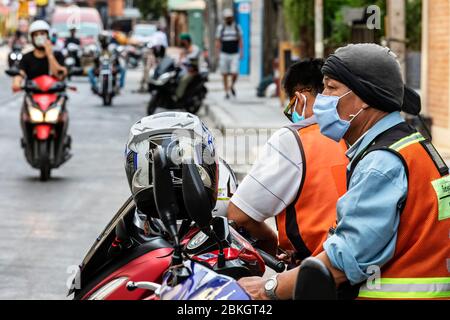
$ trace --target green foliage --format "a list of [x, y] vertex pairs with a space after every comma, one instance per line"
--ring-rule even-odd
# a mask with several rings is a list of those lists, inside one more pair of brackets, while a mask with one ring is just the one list
[[157, 19], [162, 16], [165, 12], [167, 8], [167, 0], [135, 0], [135, 6], [139, 9], [141, 13], [144, 18], [153, 19]]
[[350, 41], [351, 35], [351, 27], [345, 23], [342, 9], [345, 7], [367, 7], [371, 5], [376, 5], [380, 7], [381, 11], [381, 30], [376, 30], [376, 36], [381, 37], [384, 33], [384, 20], [386, 9], [386, 0], [335, 0], [331, 1], [324, 1], [324, 13], [325, 35], [325, 40], [328, 47], [338, 47]]
[[300, 38], [300, 32], [301, 28], [306, 27], [314, 27], [314, 0], [283, 0], [283, 4], [284, 16], [286, 21], [286, 25], [294, 41], [298, 41]]
[[422, 0], [407, 0], [406, 7], [406, 26], [408, 43], [407, 44], [408, 49], [416, 51], [421, 51], [421, 42], [422, 20]]

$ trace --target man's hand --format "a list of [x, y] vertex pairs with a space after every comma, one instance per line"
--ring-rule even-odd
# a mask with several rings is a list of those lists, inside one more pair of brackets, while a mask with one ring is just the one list
[[53, 46], [50, 40], [47, 40], [44, 46], [45, 52], [47, 57], [49, 57], [53, 55]]
[[20, 92], [22, 90], [21, 86], [14, 83], [13, 83], [12, 87], [12, 91], [15, 93]]
[[13, 92], [16, 93], [22, 90], [22, 85], [21, 87], [22, 82], [22, 78], [21, 76], [17, 76], [13, 78], [12, 89]]
[[266, 295], [264, 287], [265, 283], [264, 279], [260, 277], [248, 277], [246, 278], [241, 278], [238, 282], [239, 285], [250, 295], [253, 300], [270, 300], [268, 296]]

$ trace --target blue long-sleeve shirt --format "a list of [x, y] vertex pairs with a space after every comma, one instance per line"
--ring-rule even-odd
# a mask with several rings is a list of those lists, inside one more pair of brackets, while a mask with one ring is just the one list
[[[324, 248], [333, 266], [345, 273], [352, 285], [365, 281], [371, 275], [366, 272], [369, 266], [383, 267], [394, 255], [400, 216], [400, 208], [406, 198], [408, 187], [407, 177], [404, 166], [398, 157], [387, 151], [373, 151], [363, 158], [356, 167], [351, 178], [347, 193], [337, 201], [337, 217], [338, 223], [335, 234], [329, 237], [324, 244]], [[381, 133], [404, 121], [399, 113], [395, 112], [388, 115], [377, 123], [347, 151], [347, 155], [351, 161], [367, 148], [370, 142]]]

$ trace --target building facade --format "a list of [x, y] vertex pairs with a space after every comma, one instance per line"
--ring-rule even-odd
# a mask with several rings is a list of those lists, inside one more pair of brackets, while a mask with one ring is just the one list
[[423, 15], [422, 22], [423, 26], [422, 73], [422, 93], [424, 112], [432, 117], [433, 125], [432, 129], [434, 142], [438, 148], [448, 155], [450, 150], [450, 66], [449, 62], [450, 58], [450, 0], [423, 0]]

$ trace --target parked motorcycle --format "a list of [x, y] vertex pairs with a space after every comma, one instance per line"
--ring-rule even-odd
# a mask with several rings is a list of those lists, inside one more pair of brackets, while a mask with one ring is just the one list
[[9, 69], [13, 69], [18, 70], [19, 68], [20, 61], [21, 61], [23, 56], [22, 51], [22, 46], [16, 44], [16, 45], [13, 46], [11, 51], [8, 56], [8, 63]]
[[[24, 150], [27, 161], [34, 168], [40, 170], [40, 180], [45, 181], [49, 180], [51, 175], [51, 170], [57, 168], [70, 159], [71, 137], [67, 134], [68, 124], [68, 113], [66, 107], [68, 96], [67, 98], [66, 89], [77, 90], [73, 87], [67, 87], [66, 83], [47, 75], [43, 75], [31, 80], [27, 80], [22, 88], [25, 92], [24, 102], [21, 112], [21, 124], [23, 135], [21, 141], [21, 145]], [[17, 75], [19, 71], [13, 70], [7, 70], [7, 74], [11, 76]]]
[[[126, 286], [130, 292], [140, 288], [154, 294], [146, 299], [151, 300], [250, 300], [249, 296], [235, 281], [241, 276], [246, 276], [242, 266], [240, 266], [239, 259], [234, 260], [227, 255], [224, 248], [227, 241], [227, 223], [215, 224], [208, 203], [208, 198], [199, 173], [195, 165], [183, 164], [183, 197], [189, 214], [202, 231], [202, 238], [214, 240], [219, 251], [207, 253], [216, 255], [216, 262], [213, 266], [187, 252], [189, 245], [183, 247], [177, 240], [175, 217], [178, 210], [172, 187], [172, 180], [169, 170], [164, 170], [166, 162], [162, 153], [156, 153], [154, 159], [154, 167], [159, 168], [152, 173], [159, 176], [154, 180], [154, 193], [158, 212], [162, 220], [175, 242], [172, 257], [171, 267], [165, 274], [162, 284], [147, 282], [127, 282]], [[293, 298], [300, 300], [337, 300], [335, 281], [330, 272], [320, 260], [313, 258], [308, 258], [301, 264]], [[275, 268], [280, 262], [266, 254], [264, 262]], [[194, 247], [205, 245], [202, 241], [194, 237], [189, 241]], [[226, 218], [220, 218], [224, 223]], [[233, 241], [231, 247], [237, 243]], [[245, 245], [245, 241], [240, 243]]]
[[164, 56], [150, 73], [148, 89], [151, 94], [151, 98], [147, 108], [147, 114], [152, 115], [158, 107], [169, 109], [185, 109], [188, 113], [196, 114], [202, 105], [207, 93], [207, 89], [205, 84], [208, 80], [208, 72], [200, 72], [196, 74], [187, 87], [182, 98], [176, 98], [176, 91], [181, 78], [181, 68], [177, 67], [175, 63], [175, 60], [167, 56]]
[[69, 72], [69, 77], [68, 75], [69, 81], [72, 75], [74, 75], [80, 76], [83, 75], [83, 69], [81, 65], [82, 50], [80, 46], [74, 43], [70, 43], [66, 46], [68, 47], [63, 50], [63, 53], [65, 57], [65, 65], [67, 68]]
[[[191, 217], [178, 222], [176, 229], [176, 237], [174, 237], [173, 226], [162, 225], [161, 220], [139, 215], [131, 197], [119, 211], [96, 241], [84, 259], [77, 277], [78, 285], [71, 289], [69, 294], [73, 293], [75, 299], [139, 300], [152, 298], [153, 293], [144, 287], [140, 287], [139, 282], [162, 283], [164, 274], [173, 262], [172, 253], [177, 252], [178, 246], [182, 246], [183, 254], [189, 255], [191, 259], [211, 269], [232, 277], [238, 279], [244, 276], [261, 276], [265, 270], [265, 263], [281, 272], [280, 263], [276, 259], [256, 250], [250, 243], [233, 228], [229, 227], [227, 219], [223, 217], [216, 217], [212, 220], [212, 224], [223, 241], [217, 242], [215, 237], [193, 223]], [[169, 172], [162, 168], [161, 162], [156, 161], [154, 181], [167, 181], [167, 176], [163, 177], [157, 172]], [[138, 283], [135, 288], [127, 287], [128, 282]], [[164, 186], [159, 185], [159, 190], [166, 190]]]

